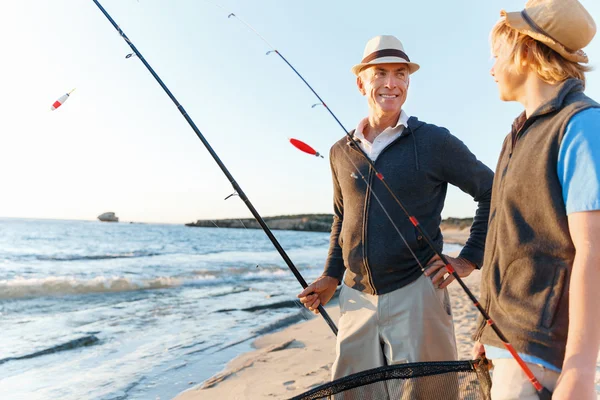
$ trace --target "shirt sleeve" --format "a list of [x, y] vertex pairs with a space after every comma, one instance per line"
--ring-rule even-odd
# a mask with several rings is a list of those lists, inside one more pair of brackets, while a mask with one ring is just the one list
[[563, 192], [563, 198], [566, 208], [567, 214], [578, 212], [600, 210], [600, 108], [592, 108], [580, 112], [573, 116], [567, 125], [559, 151], [557, 166], [557, 173]]

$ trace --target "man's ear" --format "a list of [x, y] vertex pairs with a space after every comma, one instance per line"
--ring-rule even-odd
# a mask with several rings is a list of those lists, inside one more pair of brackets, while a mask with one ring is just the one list
[[356, 83], [359, 91], [363, 96], [366, 94], [366, 91], [365, 91], [363, 82], [361, 77], [360, 74], [359, 74], [356, 79]]

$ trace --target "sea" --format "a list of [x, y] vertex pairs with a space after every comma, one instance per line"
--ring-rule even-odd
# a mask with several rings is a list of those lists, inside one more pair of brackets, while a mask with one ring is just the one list
[[[63, 399], [168, 399], [220, 371], [231, 358], [250, 349], [252, 338], [307, 318], [294, 296], [302, 289], [262, 230], [213, 228], [191, 228], [180, 225], [143, 224], [21, 219], [0, 219], [0, 399]], [[327, 251], [328, 233], [276, 231], [275, 235], [308, 282], [320, 274]]]
[[[295, 299], [301, 287], [262, 230], [215, 228], [193, 228], [177, 225], [2, 218], [0, 224], [0, 400], [95, 399], [102, 400], [169, 399], [218, 373], [235, 356], [251, 350], [252, 339], [310, 317]], [[273, 231], [278, 240], [308, 283], [320, 275], [327, 252], [330, 234], [317, 232]]]
[[[220, 372], [231, 359], [252, 349], [252, 339], [313, 317], [295, 300], [302, 288], [262, 230], [219, 228], [194, 228], [181, 225], [0, 218], [0, 400], [135, 400], [168, 400]], [[311, 282], [321, 274], [328, 249], [329, 234], [317, 232], [272, 231], [307, 282]], [[444, 252], [460, 250], [458, 245], [445, 244]]]

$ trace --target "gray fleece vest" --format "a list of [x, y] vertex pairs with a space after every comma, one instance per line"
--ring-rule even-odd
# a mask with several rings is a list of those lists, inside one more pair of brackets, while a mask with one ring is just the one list
[[[512, 132], [505, 139], [495, 175], [486, 248], [482, 276], [482, 304], [517, 351], [538, 357], [562, 369], [568, 329], [569, 280], [576, 250], [570, 236], [562, 190], [557, 174], [557, 163], [560, 146], [566, 127], [572, 116], [585, 109], [600, 105], [584, 95], [582, 81], [570, 79], [557, 86], [555, 96], [527, 119], [524, 113], [513, 123]], [[481, 317], [474, 339], [498, 347], [504, 346]]]

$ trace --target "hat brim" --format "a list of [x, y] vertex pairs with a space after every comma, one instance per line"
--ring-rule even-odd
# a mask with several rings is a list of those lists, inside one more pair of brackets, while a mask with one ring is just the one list
[[549, 37], [532, 29], [523, 16], [521, 12], [507, 12], [502, 10], [500, 14], [508, 26], [523, 34], [528, 36], [544, 44], [554, 50], [567, 60], [580, 63], [588, 63], [589, 61], [588, 57], [581, 49], [574, 52], [568, 50], [561, 44]]
[[421, 68], [418, 64], [410, 62], [401, 58], [397, 57], [389, 56], [391, 57], [384, 57], [378, 58], [368, 63], [364, 63], [358, 64], [352, 67], [351, 70], [353, 74], [357, 75], [364, 69], [370, 66], [381, 64], [388, 64], [392, 63], [405, 64], [409, 67], [409, 73], [411, 74], [415, 72]]

